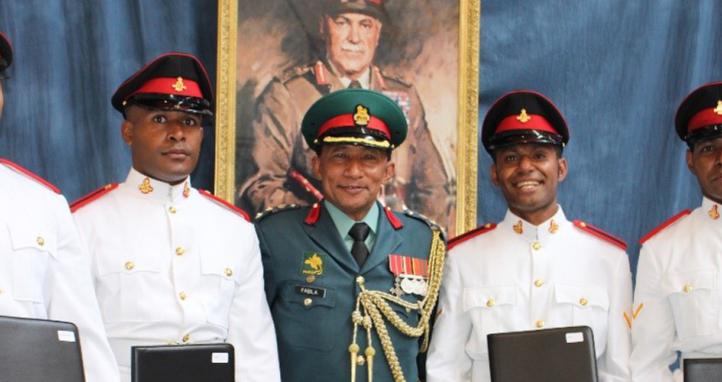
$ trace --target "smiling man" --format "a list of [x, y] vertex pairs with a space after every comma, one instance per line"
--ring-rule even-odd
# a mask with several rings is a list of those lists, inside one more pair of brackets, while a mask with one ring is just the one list
[[569, 138], [568, 128], [560, 112], [546, 97], [532, 91], [516, 91], [504, 95], [491, 106], [484, 120], [482, 135], [483, 144], [493, 160], [490, 170], [492, 182], [500, 189], [509, 206], [504, 220], [498, 224], [488, 224], [450, 241], [438, 312], [427, 363], [428, 381], [490, 381], [487, 335], [493, 333], [582, 325], [592, 327], [601, 381], [629, 381], [628, 360], [630, 349], [629, 328], [625, 316], [631, 305], [631, 276], [624, 243], [582, 221], [569, 221], [557, 201], [557, 187], [568, 174], [568, 163], [561, 153]]
[[241, 211], [206, 192], [191, 188], [189, 176], [197, 164], [206, 120], [212, 117], [212, 96], [211, 85], [202, 62], [190, 54], [169, 53], [156, 58], [124, 82], [112, 96], [112, 105], [125, 116], [121, 128], [122, 138], [131, 150], [132, 166], [125, 182], [106, 186], [73, 204], [75, 218], [90, 249], [95, 286], [110, 344], [119, 365], [123, 382], [129, 382], [130, 346], [229, 342], [235, 349], [236, 381], [279, 381], [279, 373], [275, 334], [263, 288], [261, 259], [255, 230]]
[[664, 382], [681, 379], [681, 373], [674, 378], [668, 366], [677, 359], [677, 352], [681, 352], [682, 359], [722, 357], [722, 307], [720, 303], [720, 253], [722, 249], [722, 131], [722, 82], [704, 84], [694, 91], [681, 103], [675, 118], [676, 132], [688, 145], [686, 160], [688, 168], [697, 179], [703, 195], [701, 205], [692, 211], [685, 210], [666, 221], [643, 238], [638, 265], [634, 310], [635, 320], [632, 333], [633, 347], [631, 366], [635, 382]]
[[270, 82], [258, 99], [253, 126], [253, 173], [241, 187], [239, 194], [244, 204], [257, 211], [283, 204], [313, 204], [320, 196], [320, 180], [314, 175], [311, 161], [315, 154], [313, 148], [306, 144], [300, 130], [303, 113], [321, 96], [345, 88], [361, 88], [381, 92], [396, 102], [404, 113], [409, 129], [405, 144], [395, 150], [392, 158], [396, 165], [394, 174], [384, 186], [382, 195], [385, 203], [399, 209], [406, 207], [420, 212], [446, 226], [451, 224], [454, 187], [426, 123], [424, 109], [415, 87], [405, 80], [385, 74], [374, 62], [385, 24], [390, 22], [382, 0], [324, 0], [318, 24], [324, 52], [314, 63], [292, 68]]
[[416, 359], [425, 348], [423, 338], [429, 329], [429, 316], [436, 301], [445, 251], [445, 246], [439, 230], [413, 212], [397, 213], [376, 201], [382, 186], [392, 178], [396, 166], [390, 159], [392, 150], [404, 141], [407, 131], [406, 121], [400, 108], [389, 98], [379, 93], [360, 89], [349, 89], [331, 93], [314, 103], [304, 117], [302, 130], [307, 143], [317, 152], [312, 161], [313, 171], [320, 180], [324, 200], [310, 207], [287, 207], [262, 215], [256, 220], [264, 263], [266, 291], [276, 326], [283, 381], [368, 381], [398, 381], [402, 379], [415, 381], [420, 377]]

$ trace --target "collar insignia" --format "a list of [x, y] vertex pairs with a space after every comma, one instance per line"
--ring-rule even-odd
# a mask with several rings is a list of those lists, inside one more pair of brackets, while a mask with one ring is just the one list
[[184, 198], [188, 198], [190, 195], [190, 188], [187, 181], [184, 184], [184, 186], [182, 194]]
[[559, 225], [552, 219], [550, 222], [550, 224], [548, 230], [551, 234], [553, 234], [557, 232], [559, 228]]
[[523, 232], [523, 225], [521, 220], [519, 220], [518, 223], [513, 225], [513, 230], [518, 234], [522, 234]]
[[712, 207], [708, 212], [709, 217], [714, 220], [715, 220], [719, 219], [720, 215], [717, 204], [716, 204], [712, 206]]
[[145, 177], [142, 182], [138, 187], [141, 193], [145, 194], [149, 194], [150, 193], [154, 190], [148, 177]]

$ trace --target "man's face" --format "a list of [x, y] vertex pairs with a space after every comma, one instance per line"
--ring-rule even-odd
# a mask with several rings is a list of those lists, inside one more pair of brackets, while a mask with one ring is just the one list
[[387, 153], [381, 150], [360, 146], [341, 144], [325, 145], [321, 150], [320, 154], [312, 159], [312, 165], [314, 173], [321, 181], [322, 192], [325, 198], [350, 217], [358, 221], [363, 219], [378, 197], [382, 187], [394, 175], [394, 164], [390, 162]]
[[185, 180], [195, 167], [198, 160], [203, 134], [200, 117], [193, 114], [177, 111], [166, 111], [154, 109], [149, 109], [138, 106], [130, 106], [126, 113], [127, 118], [123, 123], [121, 128], [124, 141], [131, 147], [133, 167], [145, 175], [170, 184], [177, 184]]
[[327, 53], [331, 62], [336, 70], [340, 71], [342, 75], [356, 80], [363, 72], [369, 68], [373, 59], [380, 37], [382, 24], [378, 19], [361, 13], [341, 13], [334, 17], [328, 16], [323, 17], [321, 29], [326, 42]]
[[519, 144], [495, 150], [495, 161], [491, 167], [491, 178], [493, 183], [500, 188], [511, 211], [533, 224], [539, 224], [551, 217], [556, 211], [556, 196], [558, 183], [564, 180], [567, 174], [567, 163], [565, 159], [560, 157], [556, 147], [546, 144]]
[[696, 177], [704, 195], [710, 199], [718, 203], [722, 203], [722, 137], [714, 139], [697, 142], [692, 149], [688, 151], [686, 156], [688, 168]]

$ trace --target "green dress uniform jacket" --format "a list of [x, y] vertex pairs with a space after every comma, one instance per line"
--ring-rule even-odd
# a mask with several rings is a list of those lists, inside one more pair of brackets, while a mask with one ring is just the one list
[[[376, 241], [365, 263], [360, 268], [345, 245], [327, 210], [321, 207], [322, 203], [312, 207], [294, 208], [270, 212], [256, 221], [263, 261], [266, 292], [276, 328], [282, 377], [282, 381], [298, 381], [335, 382], [351, 380], [351, 364], [349, 350], [354, 331], [352, 316], [360, 289], [357, 278], [363, 276], [366, 290], [388, 291], [395, 286], [395, 276], [390, 270], [390, 255], [398, 255], [427, 260], [432, 242], [432, 229], [424, 219], [394, 212], [381, 206]], [[406, 336], [387, 322], [387, 328], [406, 380], [418, 381], [417, 359], [421, 342], [419, 337]], [[372, 330], [372, 345], [377, 350], [373, 362], [373, 380], [379, 382], [393, 380], [382, 346], [376, 333]], [[421, 316], [418, 310], [410, 310], [390, 302], [393, 310], [409, 325], [416, 326]], [[367, 346], [367, 332], [360, 326], [357, 333], [357, 342], [362, 356]], [[367, 364], [361, 364], [356, 369], [356, 381], [367, 381]], [[401, 298], [413, 302], [420, 301], [423, 297], [406, 293]]]
[[[317, 201], [308, 186], [301, 183], [306, 179], [313, 187], [318, 187], [318, 182], [311, 172], [311, 158], [315, 155], [305, 142], [301, 133], [301, 121], [308, 108], [322, 96], [344, 88], [339, 78], [331, 71], [326, 63], [318, 60], [315, 64], [299, 66], [272, 80], [259, 97], [252, 127], [254, 136], [251, 161], [256, 172], [242, 185], [239, 194], [250, 211], [255, 212], [285, 204], [309, 204]], [[423, 106], [414, 86], [398, 78], [387, 76], [376, 66], [371, 66], [369, 89], [380, 92], [397, 102], [406, 115], [409, 128], [405, 143], [394, 150], [392, 158], [396, 168], [396, 174], [391, 184], [385, 187], [385, 204], [399, 210], [406, 208], [417, 211], [446, 227], [451, 226], [451, 203], [454, 193], [454, 185], [444, 166], [443, 159], [434, 143], [425, 119]], [[295, 170], [299, 175], [288, 176]]]

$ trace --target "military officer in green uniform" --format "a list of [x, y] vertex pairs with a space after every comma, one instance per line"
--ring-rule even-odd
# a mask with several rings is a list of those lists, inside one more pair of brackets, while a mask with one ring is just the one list
[[417, 357], [426, 349], [430, 315], [437, 298], [445, 251], [445, 245], [439, 228], [413, 212], [397, 213], [376, 201], [382, 185], [393, 177], [395, 167], [390, 155], [407, 137], [407, 124], [403, 112], [394, 101], [380, 93], [361, 89], [346, 89], [324, 96], [311, 106], [302, 121], [302, 132], [307, 144], [313, 149], [312, 167], [324, 199], [313, 206], [280, 208], [260, 215], [256, 222], [263, 260], [266, 291], [276, 327], [283, 381], [418, 381]]
[[396, 172], [391, 182], [384, 187], [382, 198], [387, 205], [399, 209], [406, 207], [418, 211], [447, 227], [451, 224], [454, 185], [444, 166], [442, 158], [434, 143], [425, 119], [423, 106], [414, 86], [404, 80], [385, 75], [373, 62], [381, 34], [382, 26], [387, 19], [382, 0], [327, 0], [319, 23], [325, 46], [325, 56], [311, 64], [293, 68], [269, 83], [259, 98], [252, 127], [254, 136], [252, 155], [256, 171], [241, 187], [240, 194], [244, 205], [252, 212], [284, 204], [311, 204], [320, 196], [318, 179], [312, 174], [311, 159], [314, 155], [313, 148], [308, 146], [300, 133], [301, 118], [310, 105], [324, 95], [340, 89], [351, 87], [375, 90], [384, 93], [401, 107], [408, 122], [409, 132], [405, 145], [394, 152], [393, 159], [396, 164]]

